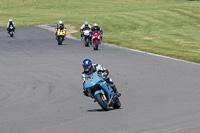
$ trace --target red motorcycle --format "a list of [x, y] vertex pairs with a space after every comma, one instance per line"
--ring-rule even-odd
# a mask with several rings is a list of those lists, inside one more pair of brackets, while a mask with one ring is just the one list
[[94, 50], [98, 50], [98, 47], [101, 43], [101, 35], [99, 31], [94, 31], [92, 34], [92, 45]]

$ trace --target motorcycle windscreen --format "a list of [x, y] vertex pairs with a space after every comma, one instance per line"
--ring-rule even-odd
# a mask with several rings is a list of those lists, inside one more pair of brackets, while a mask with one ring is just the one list
[[88, 76], [85, 81], [85, 88], [90, 88], [94, 86], [100, 81], [102, 80], [97, 74], [97, 72], [93, 73], [95, 74], [89, 75]]

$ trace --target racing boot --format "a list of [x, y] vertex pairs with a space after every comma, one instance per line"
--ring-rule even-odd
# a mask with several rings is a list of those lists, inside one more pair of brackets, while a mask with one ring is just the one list
[[104, 80], [108, 83], [109, 83], [115, 94], [119, 97], [121, 96], [121, 93], [119, 93], [115, 85], [114, 84], [114, 83], [111, 78], [106, 77], [108, 78]]
[[111, 87], [116, 95], [119, 97], [121, 96], [121, 93], [119, 93], [115, 85], [111, 85]]
[[85, 96], [89, 97], [90, 95], [88, 91], [86, 90], [84, 90], [83, 93]]
[[81, 42], [83, 37], [83, 36], [82, 32], [81, 34], [80, 38], [81, 36]]
[[90, 93], [87, 91], [87, 88], [86, 90], [84, 86], [83, 89], [83, 94], [88, 97], [91, 97]]

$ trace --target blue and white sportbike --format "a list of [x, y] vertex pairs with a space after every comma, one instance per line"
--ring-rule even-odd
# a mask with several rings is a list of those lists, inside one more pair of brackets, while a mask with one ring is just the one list
[[112, 108], [116, 109], [120, 108], [121, 104], [119, 99], [117, 95], [114, 92], [110, 86], [102, 77], [102, 75], [96, 72], [92, 74], [87, 76], [85, 82], [85, 89], [90, 93], [91, 97], [95, 99], [102, 108], [103, 110], [108, 111], [109, 109], [109, 107], [114, 107]]

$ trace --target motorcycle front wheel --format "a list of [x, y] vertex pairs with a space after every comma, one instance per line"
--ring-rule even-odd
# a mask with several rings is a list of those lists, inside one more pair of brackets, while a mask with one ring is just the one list
[[102, 108], [104, 111], [108, 111], [109, 109], [108, 105], [103, 97], [103, 95], [101, 94], [97, 94], [96, 97], [96, 99], [98, 103]]
[[95, 40], [95, 43], [94, 50], [98, 50], [98, 40]]
[[13, 37], [14, 34], [12, 33], [10, 33], [10, 37]]
[[88, 47], [89, 45], [89, 41], [88, 37], [85, 41], [85, 47]]
[[63, 37], [58, 37], [58, 45], [62, 45], [63, 39]]

